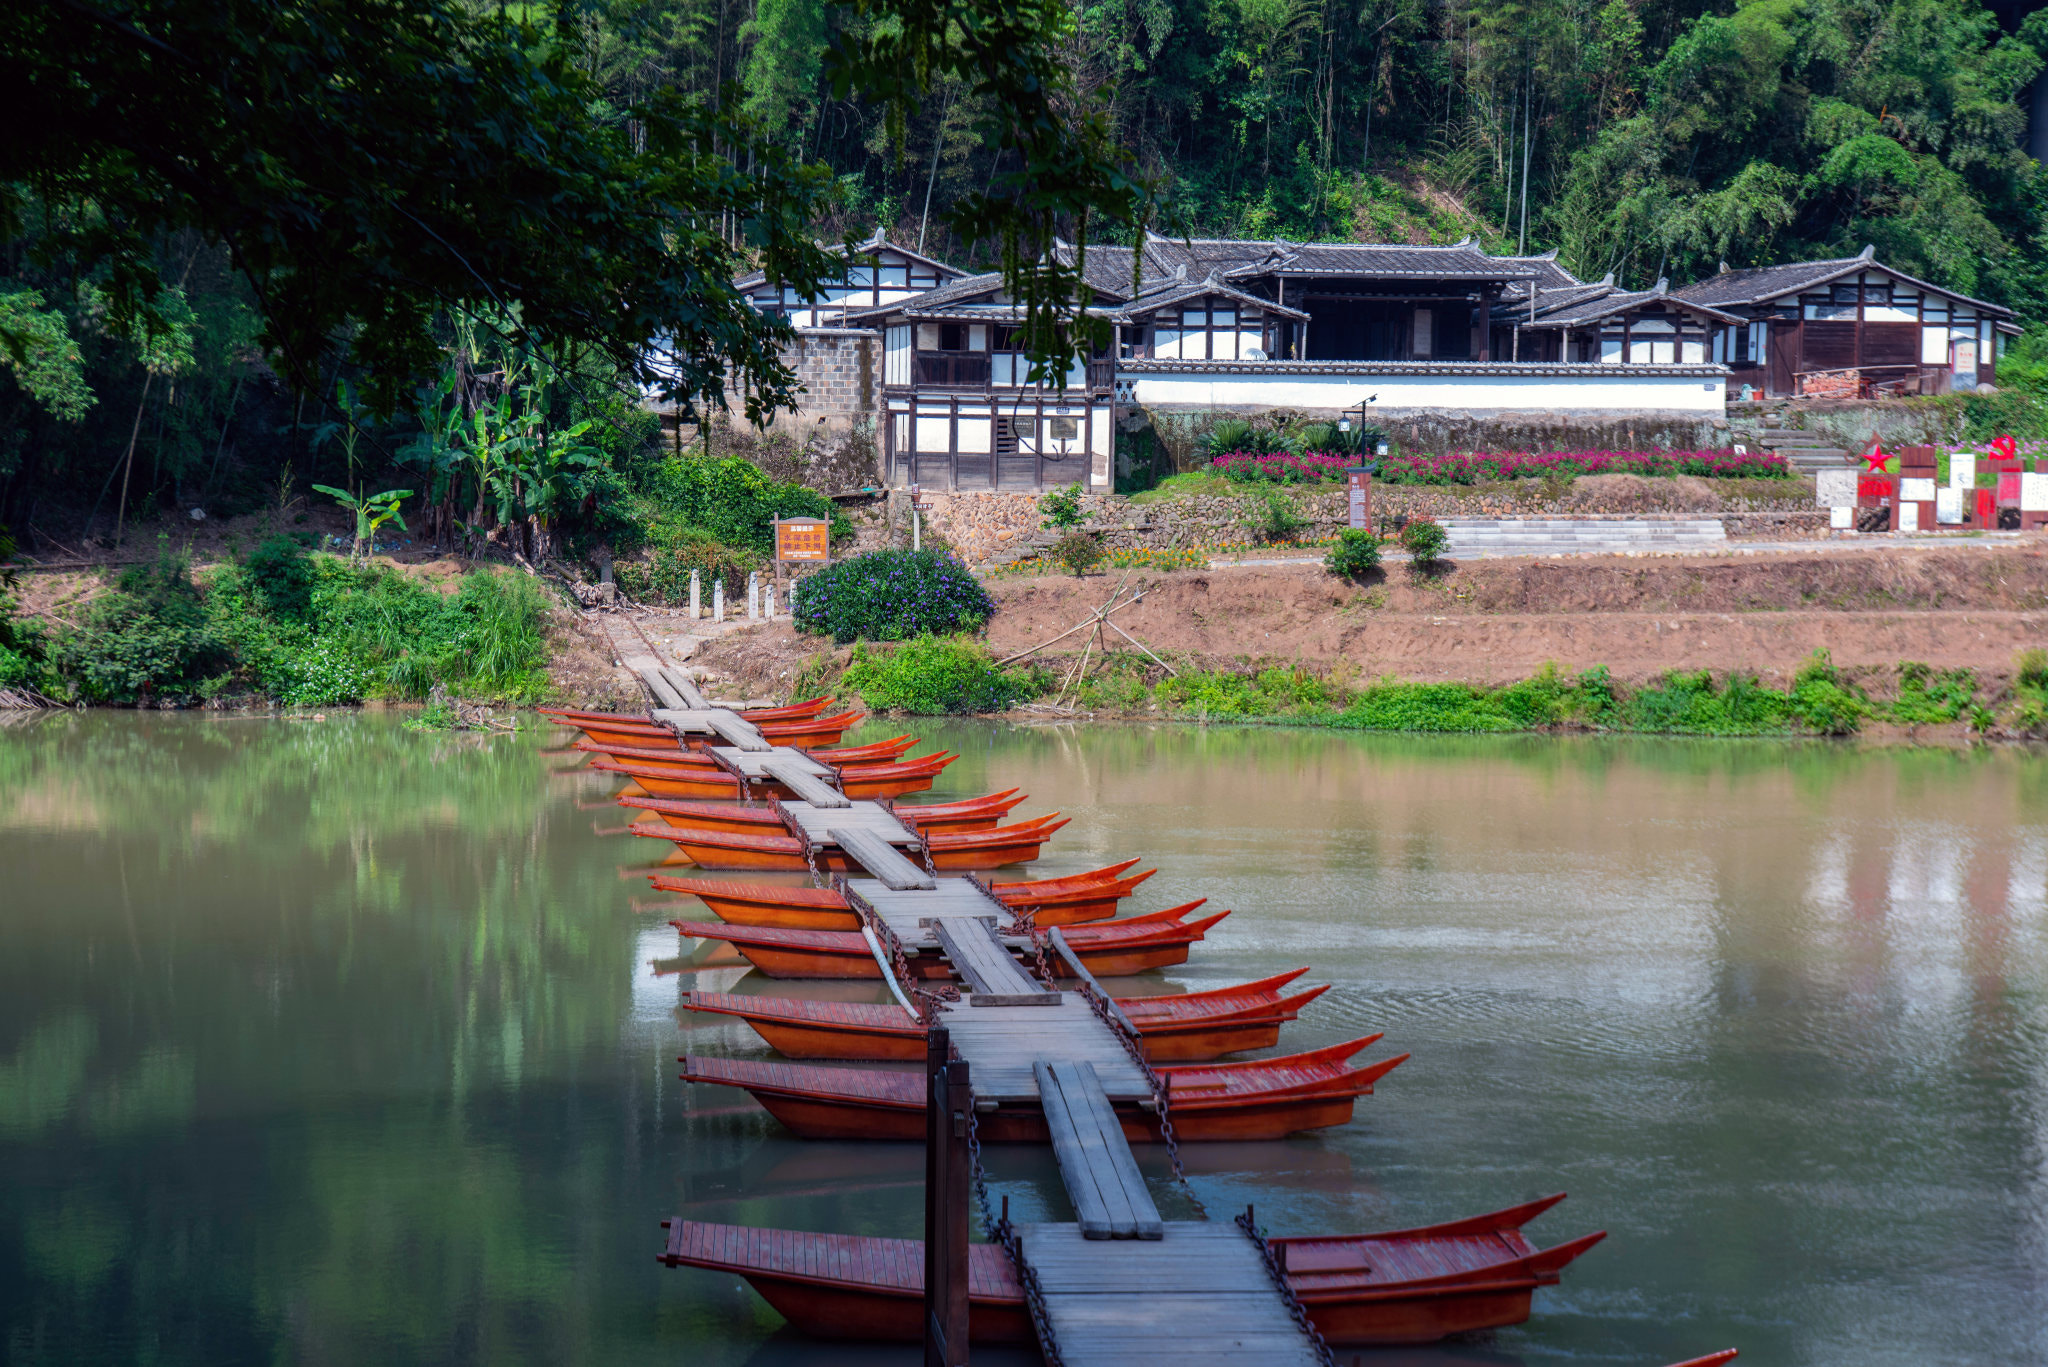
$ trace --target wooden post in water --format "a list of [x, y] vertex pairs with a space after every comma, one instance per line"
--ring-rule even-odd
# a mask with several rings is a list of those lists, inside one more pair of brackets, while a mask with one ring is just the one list
[[942, 1026], [928, 1031], [926, 1167], [925, 1190], [924, 1367], [962, 1367], [969, 1362], [969, 1206], [971, 1177], [968, 1126], [973, 1104], [967, 1062], [952, 1059], [949, 1034]]

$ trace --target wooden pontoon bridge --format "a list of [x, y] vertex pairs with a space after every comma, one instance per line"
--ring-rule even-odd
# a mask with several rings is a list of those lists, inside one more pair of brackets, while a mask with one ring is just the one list
[[[1603, 1236], [1596, 1234], [1539, 1251], [1519, 1231], [1561, 1195], [1465, 1221], [1391, 1233], [1268, 1239], [1251, 1218], [1163, 1220], [1131, 1146], [1164, 1141], [1180, 1182], [1179, 1141], [1266, 1138], [1350, 1121], [1356, 1101], [1408, 1056], [1353, 1065], [1378, 1034], [1306, 1053], [1236, 1062], [1222, 1056], [1277, 1045], [1281, 1029], [1325, 990], [1285, 991], [1306, 969], [1234, 987], [1175, 996], [1114, 997], [1098, 980], [1179, 962], [1227, 910], [1196, 917], [1201, 901], [1132, 916], [1118, 913], [1152, 871], [1131, 873], [1137, 859], [1063, 878], [999, 881], [967, 872], [1029, 862], [1066, 822], [1049, 817], [1003, 824], [1026, 798], [1015, 790], [921, 807], [890, 800], [928, 787], [949, 756], [907, 760], [914, 738], [833, 750], [857, 714], [828, 715], [829, 698], [753, 713], [715, 706], [680, 672], [655, 666], [639, 672], [656, 705], [645, 719], [555, 710], [558, 722], [583, 730], [592, 768], [631, 780], [620, 800], [639, 813], [635, 833], [668, 841], [681, 859], [707, 870], [808, 870], [813, 887], [653, 874], [655, 887], [696, 896], [716, 919], [673, 922], [686, 938], [727, 942], [758, 970], [777, 978], [866, 978], [887, 986], [891, 1004], [689, 991], [686, 1010], [744, 1018], [766, 1043], [794, 1062], [685, 1055], [686, 1081], [743, 1088], [798, 1136], [925, 1141], [927, 1242], [667, 1220], [663, 1262], [737, 1272], [798, 1327], [840, 1337], [927, 1340], [927, 1363], [964, 1363], [969, 1342], [1035, 1342], [1051, 1364], [1328, 1364], [1330, 1345], [1420, 1342], [1526, 1319], [1532, 1293]], [[1075, 1218], [1014, 1225], [989, 1204], [975, 1146], [993, 1142], [1050, 1144]], [[967, 1243], [970, 1176], [991, 1244]], [[858, 1066], [924, 1058], [923, 1074]]]

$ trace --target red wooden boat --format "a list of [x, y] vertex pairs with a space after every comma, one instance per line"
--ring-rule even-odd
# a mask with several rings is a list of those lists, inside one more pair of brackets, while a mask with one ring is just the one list
[[[1739, 1356], [1738, 1350], [1731, 1348], [1676, 1364], [1671, 1364], [1671, 1367], [1717, 1367]], [[922, 1250], [920, 1244], [920, 1288], [921, 1290]], [[973, 1320], [970, 1316], [970, 1333], [972, 1333]]]
[[[661, 748], [650, 746], [610, 746], [584, 739], [573, 743], [568, 749], [601, 756], [620, 762], [630, 762], [681, 769], [690, 775], [718, 767], [714, 758], [702, 749]], [[858, 746], [826, 748], [806, 748], [811, 757], [835, 767], [896, 761], [920, 742], [915, 737], [901, 736], [887, 741]]]
[[[720, 922], [673, 921], [684, 936], [727, 941], [766, 976], [781, 979], [881, 979], [881, 972], [863, 936], [857, 933], [730, 925]], [[1067, 927], [1062, 934], [1090, 971], [1099, 976], [1123, 976], [1186, 962], [1189, 947], [1230, 912], [1226, 911], [1192, 921], [1183, 919], [1207, 900], [1199, 900], [1153, 913]], [[952, 968], [940, 954], [919, 952], [908, 956], [910, 970], [919, 980], [951, 979]]]
[[[1382, 1037], [1376, 1034], [1308, 1053], [1246, 1062], [1172, 1065], [1155, 1069], [1167, 1086], [1172, 1123], [1179, 1141], [1279, 1139], [1289, 1134], [1349, 1123], [1357, 1097], [1371, 1094], [1374, 1083], [1409, 1057], [1406, 1053], [1364, 1068], [1351, 1068], [1347, 1060]], [[683, 1080], [743, 1088], [798, 1137], [813, 1139], [872, 1139], [911, 1142], [924, 1136], [926, 1086], [922, 1073], [685, 1055]], [[1006, 1104], [978, 1118], [978, 1134], [983, 1142], [1051, 1142], [1043, 1114], [1035, 1103]], [[1115, 1108], [1127, 1139], [1147, 1143], [1159, 1139], [1156, 1116], [1126, 1101]]]
[[[654, 795], [699, 799], [738, 799], [741, 795], [738, 777], [719, 769], [683, 770], [672, 764], [665, 766], [593, 760], [589, 769], [632, 778]], [[840, 771], [840, 789], [851, 799], [889, 798], [930, 789], [937, 775], [958, 757], [950, 752], [885, 764], [850, 766]], [[747, 787], [754, 797], [794, 797], [784, 786], [770, 779], [751, 781]]]
[[[1605, 1236], [1598, 1233], [1538, 1252], [1522, 1236], [1519, 1226], [1563, 1198], [1556, 1196], [1488, 1216], [1415, 1230], [1363, 1235], [1272, 1239], [1274, 1248], [1287, 1247], [1287, 1278], [1323, 1339], [1337, 1347], [1409, 1344], [1525, 1322], [1536, 1286], [1557, 1284], [1562, 1269]], [[818, 1337], [911, 1342], [923, 1336], [923, 1241], [754, 1228], [677, 1219], [663, 1222], [668, 1234], [659, 1262], [738, 1274], [795, 1328]], [[1033, 1343], [1022, 1285], [1002, 1244], [974, 1244], [969, 1247], [969, 1329], [973, 1343]], [[1715, 1367], [1735, 1356], [1731, 1350], [1676, 1367]], [[1341, 1264], [1349, 1272], [1318, 1271], [1320, 1263]]]
[[[649, 875], [656, 889], [696, 895], [721, 920], [730, 924], [798, 929], [858, 931], [861, 922], [844, 897], [835, 890], [798, 886]], [[1089, 873], [1042, 880], [989, 883], [999, 899], [1016, 911], [1032, 910], [1037, 925], [1048, 928], [1104, 919], [1115, 915], [1118, 903], [1157, 870], [1119, 877], [1139, 861], [1133, 859]], [[924, 808], [897, 807], [899, 815], [913, 816]]]
[[[783, 706], [752, 709], [738, 709], [737, 714], [752, 722], [805, 719], [820, 715], [835, 704], [836, 700], [828, 695]], [[574, 727], [584, 721], [605, 724], [628, 722], [635, 724], [653, 724], [649, 716], [626, 713], [552, 707], [539, 707], [537, 711], [563, 726]]]
[[[657, 814], [667, 826], [757, 834], [786, 834], [782, 820], [769, 806], [637, 796], [620, 796], [619, 804]], [[952, 803], [896, 806], [895, 815], [913, 829], [926, 833], [986, 830], [992, 828], [1016, 806], [1028, 799], [1020, 790], [1012, 789], [999, 793]]]
[[[621, 747], [638, 747], [668, 750], [698, 750], [727, 743], [716, 735], [680, 737], [666, 725], [651, 722], [625, 721], [607, 724], [584, 722], [577, 724], [588, 742], [607, 751]], [[828, 716], [756, 724], [762, 736], [772, 743], [803, 747], [830, 745], [866, 717], [863, 713], [850, 711]]]
[[[702, 827], [635, 826], [634, 834], [669, 841], [698, 866], [716, 870], [752, 869], [803, 872], [815, 866], [819, 871], [864, 874], [866, 868], [835, 846], [818, 849], [808, 861], [801, 840], [787, 832], [751, 834]], [[1022, 823], [979, 830], [942, 832], [925, 836], [931, 867], [942, 870], [976, 870], [1029, 862], [1038, 858], [1046, 840], [1070, 822], [1054, 814]]]
[[[917, 1062], [925, 1057], [927, 1032], [923, 1024], [898, 1005], [839, 1002], [695, 991], [683, 998], [684, 1010], [744, 1018], [770, 1045], [787, 1058]], [[1276, 1045], [1282, 1024], [1292, 1020], [1327, 987], [1283, 997], [1280, 989], [1307, 972], [1306, 968], [1243, 985], [1183, 994], [1122, 999], [1117, 1002], [1138, 1030], [1147, 1056], [1153, 1062], [1207, 1060], [1225, 1054]]]

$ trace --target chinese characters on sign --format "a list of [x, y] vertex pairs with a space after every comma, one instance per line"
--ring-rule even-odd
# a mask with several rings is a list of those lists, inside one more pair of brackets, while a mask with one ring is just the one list
[[824, 519], [800, 517], [774, 521], [777, 562], [825, 563], [829, 558], [828, 536], [829, 525]]

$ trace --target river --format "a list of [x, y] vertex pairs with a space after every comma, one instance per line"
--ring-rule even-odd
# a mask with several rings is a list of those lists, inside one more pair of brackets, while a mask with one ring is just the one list
[[[1731, 1345], [1760, 1367], [2043, 1363], [2048, 1348], [2048, 762], [2037, 754], [1580, 738], [1404, 739], [1281, 730], [919, 722], [868, 726], [855, 740], [912, 730], [962, 753], [935, 796], [1018, 786], [1074, 819], [1033, 869], [1050, 875], [1141, 854], [1160, 868], [1131, 910], [1206, 896], [1235, 913], [1146, 991], [1227, 984], [1309, 964], [1332, 988], [1282, 1039], [1290, 1051], [1384, 1030], [1370, 1057], [1412, 1052], [1345, 1127], [1275, 1143], [1190, 1148], [1193, 1188], [1219, 1213], [1253, 1202], [1275, 1233], [1398, 1228], [1474, 1214], [1562, 1189], [1571, 1198], [1529, 1229], [1538, 1244], [1608, 1229], [1523, 1325], [1474, 1341], [1357, 1356], [1382, 1367], [1579, 1362], [1649, 1367]], [[735, 967], [691, 966], [642, 872], [661, 850], [625, 834], [603, 777], [574, 770], [548, 731], [493, 738], [414, 732], [382, 713], [295, 720], [190, 714], [57, 714], [0, 731], [0, 1349], [7, 1363], [911, 1364], [915, 1352], [821, 1345], [797, 1336], [734, 1278], [656, 1265], [666, 1215], [908, 1237], [920, 1233], [918, 1149], [794, 1141], [739, 1092], [677, 1082], [679, 1052], [765, 1052], [744, 1025], [677, 1023], [679, 991], [757, 986]], [[1065, 1216], [1050, 1159], [998, 1149], [990, 1171], [1020, 1217]], [[1148, 1151], [1164, 1214], [1189, 1213]]]

